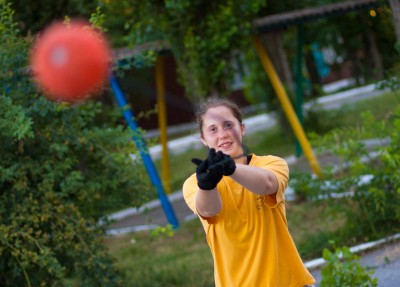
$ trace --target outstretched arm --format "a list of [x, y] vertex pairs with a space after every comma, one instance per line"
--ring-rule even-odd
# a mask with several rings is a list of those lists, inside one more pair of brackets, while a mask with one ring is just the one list
[[196, 159], [192, 159], [192, 162], [197, 165], [196, 172], [196, 176], [198, 183], [199, 190], [198, 190], [195, 203], [198, 214], [204, 217], [210, 217], [214, 216], [218, 214], [222, 208], [222, 203], [219, 192], [216, 187], [218, 183], [223, 177], [223, 165], [218, 164], [223, 158], [223, 153], [216, 153], [215, 149], [210, 149], [208, 157], [204, 160]]
[[271, 171], [258, 167], [241, 164], [236, 164], [236, 168], [235, 172], [231, 176], [231, 178], [252, 192], [261, 195], [266, 195], [276, 193], [278, 189], [278, 182], [276, 176]]

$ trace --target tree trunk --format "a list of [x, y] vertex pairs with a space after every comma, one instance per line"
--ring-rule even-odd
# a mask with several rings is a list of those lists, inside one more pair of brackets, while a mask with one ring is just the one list
[[375, 80], [382, 80], [384, 76], [382, 58], [377, 46], [376, 39], [374, 32], [372, 30], [368, 29], [367, 38], [370, 49], [371, 56], [374, 69], [373, 70], [373, 76]]
[[[294, 92], [294, 86], [293, 79], [291, 71], [289, 67], [288, 61], [283, 45], [283, 37], [284, 31], [274, 31], [268, 33], [261, 36], [261, 39], [267, 52], [276, 71], [281, 81], [284, 86], [289, 98], [293, 101], [295, 93]], [[284, 113], [282, 108], [280, 107], [278, 111], [278, 119], [280, 123], [281, 129], [282, 134], [288, 134], [292, 135], [292, 131], [289, 122]]]
[[394, 28], [397, 41], [398, 42], [400, 42], [400, 4], [399, 0], [389, 0], [390, 5], [392, 12], [392, 20]]
[[287, 89], [288, 94], [293, 98], [294, 92], [294, 86], [292, 74], [290, 68], [286, 54], [283, 45], [283, 37], [284, 31], [274, 31], [269, 33], [262, 36], [262, 40], [265, 48], [267, 52], [270, 57], [279, 77], [284, 85]]

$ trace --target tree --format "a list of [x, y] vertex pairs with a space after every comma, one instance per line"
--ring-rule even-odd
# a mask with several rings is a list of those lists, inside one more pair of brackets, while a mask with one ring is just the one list
[[[251, 23], [258, 17], [312, 7], [318, 7], [339, 2], [331, 0], [275, 1], [255, 0], [244, 4], [240, 1], [220, 1], [213, 3], [199, 0], [193, 1], [182, 0], [178, 1], [137, 1], [133, 0], [113, 1], [99, 1], [107, 15], [105, 24], [114, 47], [132, 46], [149, 41], [158, 40], [167, 40], [179, 65], [179, 74], [190, 98], [198, 98], [217, 92], [224, 94], [229, 93], [229, 81], [233, 73], [232, 58], [250, 59], [258, 59], [253, 56], [246, 57], [254, 50], [245, 37], [253, 32]], [[353, 63], [356, 78], [376, 80], [381, 78], [382, 70], [392, 66], [394, 62], [394, 53], [389, 52], [395, 41], [390, 7], [380, 0], [380, 7], [375, 9], [376, 17], [369, 17], [369, 10], [354, 12], [345, 16], [325, 18], [306, 23], [304, 27], [305, 51], [311, 51], [311, 44], [316, 41], [321, 48], [326, 47], [334, 49], [338, 59]], [[93, 9], [97, 1], [66, 0], [56, 4], [47, 0], [39, 0], [27, 5], [24, 1], [16, 0], [14, 4], [17, 9], [17, 20], [23, 31], [39, 31], [45, 24], [64, 15], [75, 16], [88, 16]], [[266, 46], [281, 78], [290, 91], [293, 77], [290, 73], [290, 68], [294, 66], [296, 35], [292, 30], [296, 26], [289, 26], [275, 33], [272, 41], [279, 41], [280, 45], [270, 45]], [[249, 66], [245, 89], [246, 93], [250, 93], [250, 102], [258, 102], [259, 98], [269, 98], [268, 102], [275, 97], [267, 97], [271, 92], [269, 85], [264, 83], [266, 78], [253, 73], [263, 73], [262, 69], [254, 69], [258, 64], [245, 62]], [[309, 74], [314, 85], [314, 96], [319, 96], [321, 80], [312, 68], [313, 64], [313, 57], [308, 57]], [[341, 66], [343, 62], [337, 61], [330, 66], [332, 70]], [[360, 51], [357, 58], [352, 51]]]
[[20, 29], [23, 35], [30, 34], [35, 34], [51, 23], [56, 20], [62, 20], [65, 16], [72, 17], [85, 17], [89, 18], [91, 14], [96, 8], [98, 1], [96, 0], [83, 1], [79, 0], [65, 0], [61, 1], [43, 0], [35, 1], [13, 0], [13, 10], [16, 12], [14, 18]]
[[195, 100], [213, 94], [223, 94], [230, 90], [227, 84], [233, 72], [230, 62], [232, 58], [232, 52], [250, 44], [248, 37], [252, 32], [252, 21], [259, 11], [265, 4], [265, 0], [241, 1], [203, 1], [199, 0], [193, 1], [186, 0], [176, 1], [138, 1], [133, 0], [127, 1], [111, 2], [105, 6], [107, 15], [115, 14], [124, 16], [126, 20], [125, 26], [130, 28], [128, 40], [130, 45], [136, 45], [154, 39], [167, 41], [178, 64], [178, 70], [181, 82], [185, 87], [189, 97]]
[[400, 21], [398, 17], [398, 16], [400, 12], [400, 4], [398, 0], [389, 0], [389, 4], [391, 8], [392, 11], [391, 16], [393, 22], [396, 38], [397, 42], [399, 42], [400, 40]]
[[94, 101], [73, 105], [51, 102], [37, 92], [26, 73], [27, 57], [31, 39], [19, 36], [11, 5], [4, 0], [0, 0], [0, 63], [2, 67], [0, 76], [0, 286], [67, 286], [71, 280], [80, 286], [121, 286], [123, 277], [102, 245], [102, 230], [97, 225], [97, 221], [109, 211], [130, 202], [134, 206], [139, 206], [149, 194], [149, 184], [142, 179], [143, 169], [132, 164], [129, 154], [137, 151], [123, 125], [118, 124], [120, 111], [108, 110], [100, 101]]

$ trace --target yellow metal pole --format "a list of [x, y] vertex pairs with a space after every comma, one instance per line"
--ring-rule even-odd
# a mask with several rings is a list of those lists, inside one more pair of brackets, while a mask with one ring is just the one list
[[272, 85], [276, 92], [279, 100], [284, 111], [300, 144], [309, 163], [313, 171], [317, 176], [321, 177], [321, 170], [319, 166], [318, 162], [313, 152], [310, 144], [299, 121], [289, 100], [285, 90], [274, 68], [270, 59], [263, 46], [263, 45], [258, 36], [253, 36], [253, 43], [257, 51], [263, 66], [265, 70], [271, 81]]
[[169, 160], [167, 140], [167, 118], [165, 100], [165, 89], [164, 66], [164, 59], [162, 56], [158, 55], [156, 62], [156, 75], [157, 97], [158, 115], [158, 119], [160, 134], [160, 139], [162, 147], [162, 176], [164, 188], [167, 194], [171, 194], [170, 183], [170, 179]]

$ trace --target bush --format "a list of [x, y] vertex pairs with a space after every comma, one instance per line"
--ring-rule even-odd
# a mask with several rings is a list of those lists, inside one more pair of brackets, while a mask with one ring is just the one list
[[[325, 166], [322, 178], [316, 179], [308, 175], [297, 174], [291, 183], [294, 188], [299, 191], [302, 198], [307, 198], [315, 200], [330, 200], [332, 192], [352, 195], [343, 197], [335, 207], [339, 211], [345, 212], [347, 218], [345, 230], [341, 230], [342, 234], [346, 234], [354, 238], [365, 240], [378, 238], [399, 231], [400, 207], [397, 203], [400, 201], [400, 177], [398, 173], [400, 166], [400, 137], [398, 133], [400, 126], [400, 109], [394, 109], [394, 113], [390, 111], [384, 120], [379, 121], [369, 113], [364, 114], [363, 124], [359, 126], [335, 129], [322, 136], [313, 135], [312, 145], [318, 149], [320, 153], [328, 152], [338, 158], [338, 166]], [[376, 145], [371, 145], [364, 139], [373, 139], [379, 143]]]
[[149, 196], [149, 183], [142, 180], [144, 169], [132, 164], [129, 155], [136, 150], [125, 127], [118, 125], [118, 113], [109, 110], [100, 102], [94, 101], [77, 105], [50, 102], [37, 92], [26, 74], [27, 56], [30, 43], [29, 39], [18, 37], [18, 30], [12, 18], [13, 12], [10, 5], [4, 0], [0, 0], [0, 63], [2, 68], [0, 74], [0, 286], [60, 286], [69, 285], [71, 280], [80, 286], [122, 286], [123, 275], [114, 267], [113, 261], [102, 246], [102, 231], [96, 228], [96, 221], [109, 211], [130, 202], [132, 206], [138, 206]]
[[378, 279], [370, 277], [375, 272], [371, 271], [367, 271], [360, 263], [360, 258], [351, 252], [348, 247], [336, 248], [334, 252], [324, 248], [323, 254], [323, 258], [327, 261], [326, 265], [322, 267], [321, 273], [322, 277], [321, 283], [321, 287], [343, 287], [341, 286], [356, 287], [362, 286], [365, 287], [374, 287], [378, 286]]

